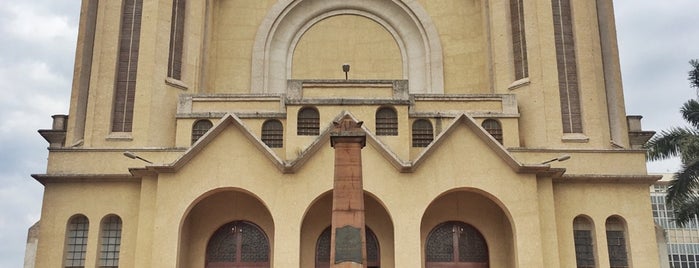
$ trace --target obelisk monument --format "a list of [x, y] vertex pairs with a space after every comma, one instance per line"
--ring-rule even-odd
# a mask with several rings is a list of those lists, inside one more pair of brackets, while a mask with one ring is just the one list
[[364, 203], [363, 192], [361, 151], [366, 143], [366, 134], [361, 128], [362, 122], [356, 122], [347, 115], [338, 122], [334, 122], [335, 128], [330, 132], [331, 145], [335, 151], [334, 185], [333, 192], [332, 221], [330, 264], [330, 268], [353, 268], [366, 267], [366, 248]]

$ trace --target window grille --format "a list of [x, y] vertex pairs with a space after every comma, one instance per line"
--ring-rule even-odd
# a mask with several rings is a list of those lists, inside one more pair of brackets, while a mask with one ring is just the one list
[[429, 120], [419, 119], [414, 122], [412, 128], [412, 147], [426, 147], [433, 141], [434, 137], [432, 125]]
[[191, 141], [192, 145], [193, 144], [203, 136], [207, 131], [213, 127], [213, 123], [211, 121], [207, 120], [200, 120], [196, 121], [192, 128]]
[[590, 220], [582, 216], [579, 216], [574, 219], [573, 224], [574, 233], [573, 231], [576, 257], [577, 268], [595, 268], [594, 243], [593, 234], [592, 230], [594, 229], [593, 225]]
[[435, 227], [428, 236], [426, 244], [426, 267], [458, 267], [472, 265], [475, 267], [487, 267], [489, 260], [488, 248], [484, 238], [480, 232], [472, 226], [462, 222], [446, 222]]
[[219, 228], [212, 236], [207, 244], [206, 255], [206, 259], [207, 267], [229, 267], [233, 268], [252, 267], [269, 267], [269, 255], [270, 251], [269, 242], [265, 233], [258, 227], [251, 223], [243, 221], [236, 221], [227, 224]]
[[114, 214], [105, 218], [102, 223], [101, 230], [101, 248], [99, 260], [100, 264], [99, 268], [117, 268], [119, 265], [119, 260], [122, 226], [122, 222], [120, 218]]
[[487, 119], [483, 121], [482, 126], [493, 138], [501, 144], [503, 144], [503, 133], [502, 128], [499, 122], [493, 119]]
[[314, 136], [319, 135], [320, 119], [319, 113], [316, 109], [312, 108], [302, 108], [298, 113], [297, 131], [297, 135], [306, 136]]
[[589, 230], [574, 230], [574, 238], [576, 257], [577, 268], [595, 268], [595, 263], [593, 247], [593, 243], [592, 232]]
[[118, 59], [114, 101], [112, 117], [112, 132], [132, 132], [135, 95], [138, 62], [142, 8], [142, 0], [124, 0], [121, 21]]
[[610, 264], [610, 268], [628, 268], [628, 258], [626, 246], [625, 233], [625, 227], [623, 222], [619, 218], [615, 217], [611, 217], [607, 219], [606, 226], [607, 243], [608, 247], [608, 252]]
[[68, 224], [66, 239], [65, 260], [65, 267], [76, 268], [84, 266], [89, 226], [89, 220], [83, 215], [76, 215], [71, 218]]
[[186, 0], [173, 0], [171, 23], [170, 42], [169, 57], [168, 72], [168, 76], [179, 80], [181, 79], [184, 33], [184, 25]]
[[391, 108], [385, 107], [377, 110], [376, 115], [376, 134], [380, 136], [398, 136], [398, 123], [397, 114], [395, 110]]
[[262, 130], [262, 140], [268, 147], [273, 148], [283, 148], [283, 126], [281, 122], [277, 120], [269, 120], [263, 123]]

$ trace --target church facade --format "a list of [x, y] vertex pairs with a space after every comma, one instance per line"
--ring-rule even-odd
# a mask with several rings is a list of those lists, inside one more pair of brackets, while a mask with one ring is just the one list
[[[45, 188], [35, 267], [247, 267], [335, 267], [348, 259], [361, 267], [658, 267], [659, 261], [648, 189], [659, 177], [647, 175], [642, 145], [654, 132], [641, 130], [640, 116], [627, 116], [625, 111], [612, 2], [600, 0], [437, 0], [189, 0], [83, 0], [69, 115], [54, 115], [53, 128], [39, 131], [50, 144], [46, 174], [33, 175]], [[362, 138], [359, 169], [348, 173], [361, 181], [359, 190], [364, 225], [360, 242], [366, 253], [358, 257], [348, 252], [332, 225], [338, 169], [333, 128], [341, 121], [356, 123]]]

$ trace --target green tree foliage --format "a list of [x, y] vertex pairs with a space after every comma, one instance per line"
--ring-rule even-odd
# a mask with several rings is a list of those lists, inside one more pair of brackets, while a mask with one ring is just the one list
[[694, 59], [696, 60], [690, 60], [689, 64], [693, 67], [691, 71], [689, 71], [689, 76], [688, 78], [690, 82], [691, 87], [698, 89], [699, 89], [699, 60]]
[[[696, 216], [699, 216], [699, 195], [697, 192], [699, 189], [699, 102], [693, 99], [688, 101], [682, 106], [680, 110], [683, 117], [689, 124], [689, 126], [681, 127], [676, 127], [662, 131], [651, 139], [645, 146], [647, 150], [647, 158], [652, 161], [666, 159], [673, 157], [680, 157], [682, 164], [682, 168], [675, 175], [669, 186], [667, 198], [667, 203], [673, 207], [675, 214], [676, 221], [679, 225], [683, 225], [687, 223]], [[699, 60], [691, 60], [689, 64], [693, 67], [689, 73], [690, 86], [699, 90]]]

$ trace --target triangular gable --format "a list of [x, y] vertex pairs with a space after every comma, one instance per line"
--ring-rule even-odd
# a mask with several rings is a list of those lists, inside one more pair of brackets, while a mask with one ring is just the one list
[[[455, 130], [460, 127], [466, 127], [485, 143], [491, 150], [516, 172], [529, 173], [550, 173], [563, 174], [560, 169], [551, 169], [549, 165], [535, 164], [524, 165], [520, 163], [499, 143], [488, 134], [477, 122], [467, 115], [462, 113], [455, 117], [452, 123], [441, 133], [435, 139], [431, 144], [422, 151], [414, 161], [404, 161], [365, 126], [360, 126], [366, 134], [367, 142], [374, 148], [400, 172], [407, 173], [415, 171], [428, 157], [437, 150], [446, 139], [450, 138]], [[167, 173], [176, 172], [191, 160], [228, 127], [232, 126], [240, 130], [246, 138], [276, 166], [281, 173], [294, 173], [302, 167], [318, 150], [328, 142], [333, 125], [329, 124], [311, 144], [295, 159], [291, 161], [284, 161], [245, 125], [243, 121], [234, 114], [228, 113], [221, 120], [196, 142], [181, 156], [172, 163], [164, 165], [146, 166], [145, 170]], [[352, 120], [359, 121], [354, 115], [347, 111], [342, 111], [333, 121], [337, 121], [348, 115]], [[132, 173], [144, 170], [142, 169], [131, 169]]]
[[[529, 173], [552, 172], [550, 165], [542, 164], [523, 164], [519, 162], [508, 152], [504, 146], [497, 141], [471, 117], [464, 113], [461, 113], [455, 117], [451, 124], [441, 133], [437, 136], [433, 142], [424, 149], [412, 163], [410, 170], [414, 170], [432, 154], [437, 150], [446, 139], [450, 138], [457, 128], [461, 127], [465, 127], [471, 131], [482, 141], [501, 159], [514, 171], [520, 173]], [[561, 171], [555, 170], [555, 174]]]

